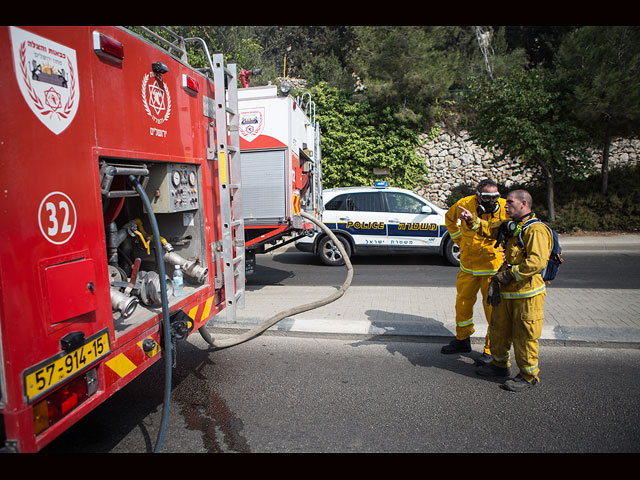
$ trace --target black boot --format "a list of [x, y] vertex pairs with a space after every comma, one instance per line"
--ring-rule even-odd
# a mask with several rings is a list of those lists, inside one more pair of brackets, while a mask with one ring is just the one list
[[491, 355], [486, 353], [482, 353], [480, 357], [475, 360], [476, 367], [477, 366], [482, 366], [491, 364], [492, 360], [492, 359]]
[[509, 369], [506, 367], [499, 367], [491, 363], [490, 364], [481, 366], [476, 369], [476, 373], [481, 376], [490, 377], [498, 376], [501, 377], [507, 377], [509, 374]]
[[531, 382], [526, 381], [519, 373], [517, 376], [512, 379], [506, 381], [501, 387], [506, 390], [514, 392], [519, 392], [536, 386], [539, 382], [536, 378]]
[[442, 347], [441, 353], [446, 354], [463, 353], [467, 352], [471, 352], [470, 338], [463, 340], [453, 339], [449, 344]]

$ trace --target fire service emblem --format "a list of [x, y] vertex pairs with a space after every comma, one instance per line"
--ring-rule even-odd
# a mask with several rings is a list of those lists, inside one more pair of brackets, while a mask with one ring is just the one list
[[76, 114], [79, 101], [79, 88], [77, 76], [77, 63], [75, 50], [42, 37], [16, 27], [11, 27], [11, 36], [16, 78], [22, 95], [32, 111], [41, 122], [50, 130], [57, 135], [64, 131], [72, 122]]
[[158, 124], [162, 124], [169, 119], [171, 112], [171, 99], [168, 87], [162, 80], [159, 81], [153, 73], [149, 74], [145, 74], [142, 81], [141, 90], [142, 99], [146, 113]]
[[264, 129], [265, 123], [264, 114], [264, 108], [260, 107], [252, 110], [240, 110], [239, 115], [239, 132], [241, 137], [246, 141], [251, 142], [261, 134]]

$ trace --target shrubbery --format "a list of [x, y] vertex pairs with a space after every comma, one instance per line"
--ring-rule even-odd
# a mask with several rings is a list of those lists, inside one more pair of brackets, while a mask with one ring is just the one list
[[[556, 222], [549, 222], [558, 232], [567, 233], [582, 231], [597, 231], [610, 232], [614, 231], [629, 232], [640, 232], [640, 165], [612, 168], [609, 173], [609, 185], [607, 195], [601, 195], [600, 190], [601, 174], [594, 175], [582, 181], [572, 180], [562, 180], [562, 188], [557, 188], [555, 201], [556, 209]], [[547, 213], [544, 203], [536, 200], [544, 199], [544, 186], [533, 185], [528, 188], [534, 197], [534, 210], [541, 219], [547, 220]]]
[[[593, 175], [581, 181], [568, 179], [562, 181], [561, 188], [555, 188], [556, 221], [548, 222], [548, 213], [545, 203], [546, 186], [534, 184], [524, 185], [515, 185], [508, 189], [503, 188], [499, 189], [504, 197], [509, 191], [519, 188], [527, 189], [534, 196], [533, 209], [537, 216], [546, 222], [560, 233], [573, 233], [583, 231], [616, 232], [640, 232], [640, 164], [613, 168], [609, 172], [609, 186], [607, 195], [601, 195], [600, 190], [601, 174]], [[460, 198], [474, 193], [476, 185], [461, 185], [454, 188], [447, 200], [447, 205], [452, 205]]]
[[[387, 181], [390, 186], [412, 189], [425, 180], [427, 172], [426, 164], [418, 155], [416, 149], [419, 144], [417, 133], [397, 120], [391, 108], [380, 110], [373, 108], [366, 100], [354, 101], [344, 92], [323, 82], [312, 89], [312, 96], [317, 106], [316, 117], [322, 128], [322, 172], [324, 188], [371, 185], [377, 180]], [[374, 169], [389, 172], [383, 176], [375, 175]]]

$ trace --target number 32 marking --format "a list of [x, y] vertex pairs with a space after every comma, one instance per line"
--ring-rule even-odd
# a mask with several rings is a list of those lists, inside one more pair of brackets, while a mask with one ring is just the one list
[[75, 230], [77, 221], [75, 206], [70, 197], [62, 192], [52, 192], [45, 196], [40, 205], [38, 217], [40, 230], [47, 240], [55, 244], [62, 244], [67, 242], [72, 236]]

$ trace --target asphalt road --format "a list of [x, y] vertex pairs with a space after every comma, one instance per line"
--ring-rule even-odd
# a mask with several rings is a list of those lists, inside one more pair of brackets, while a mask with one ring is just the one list
[[[501, 390], [497, 381], [476, 376], [473, 360], [479, 351], [459, 356], [440, 355], [441, 341], [403, 341], [379, 336], [375, 341], [358, 338], [319, 338], [268, 333], [241, 345], [212, 352], [197, 333], [179, 345], [173, 380], [172, 400], [162, 452], [640, 452], [640, 383], [636, 380], [640, 364], [640, 349], [541, 346], [541, 386], [519, 395]], [[152, 452], [162, 411], [163, 365], [157, 364], [46, 448], [45, 452]], [[640, 255], [623, 253], [568, 253], [556, 284], [568, 288], [639, 288]], [[354, 257], [355, 273], [353, 284], [428, 284], [454, 281], [458, 271], [436, 256], [426, 257]], [[342, 283], [344, 268], [319, 267], [308, 254], [291, 250], [259, 257], [257, 274], [249, 281], [247, 289], [267, 284], [316, 285]]]
[[[455, 281], [459, 268], [450, 265], [439, 255], [397, 255], [395, 256], [354, 256], [351, 260], [354, 267], [354, 274], [352, 285], [429, 286], [455, 285]], [[564, 252], [564, 262], [553, 284], [554, 288], [591, 288], [636, 289], [640, 288], [640, 252]], [[247, 288], [258, 288], [262, 285], [283, 285], [314, 286], [343, 284], [345, 272], [344, 267], [327, 267], [315, 256], [290, 247], [270, 254], [258, 255], [256, 273], [248, 277]]]
[[[640, 452], [640, 383], [636, 380], [640, 362], [640, 349], [549, 347], [541, 348], [542, 383], [533, 390], [518, 394], [501, 390], [498, 381], [476, 376], [472, 355], [446, 356], [440, 354], [440, 344], [432, 343], [288, 337], [265, 335], [242, 345], [211, 353], [197, 334], [178, 349], [178, 365], [173, 374], [172, 402], [162, 452], [211, 452], [434, 452], [581, 452]], [[142, 453], [152, 451], [162, 410], [162, 369], [158, 364], [46, 448], [46, 452], [97, 452]]]

